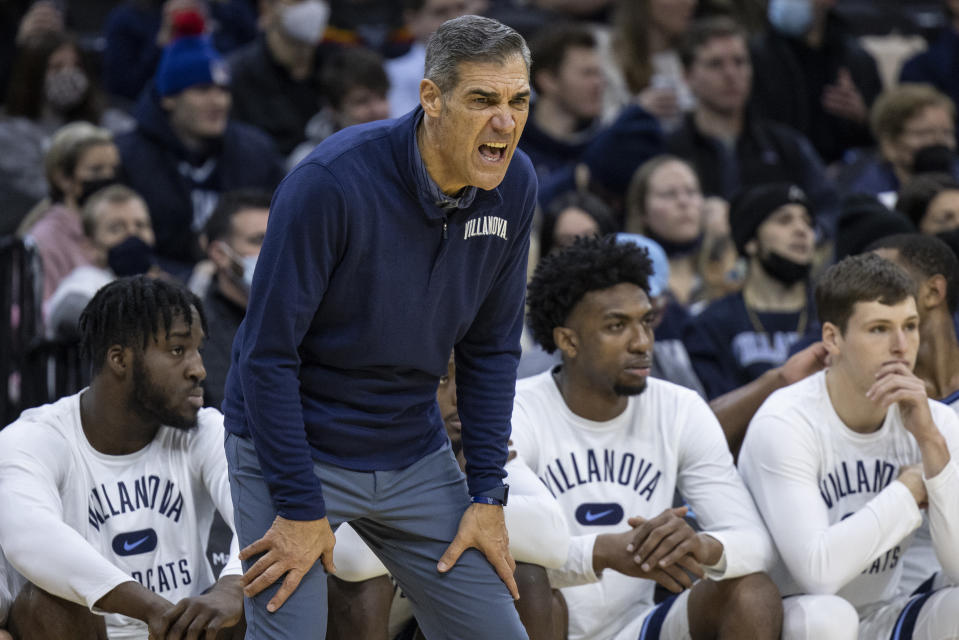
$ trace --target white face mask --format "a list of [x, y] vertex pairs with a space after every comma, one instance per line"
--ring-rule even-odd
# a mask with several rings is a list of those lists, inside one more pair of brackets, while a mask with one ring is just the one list
[[224, 249], [236, 266], [242, 269], [242, 276], [239, 274], [233, 274], [238, 283], [242, 285], [247, 293], [249, 293], [258, 257], [258, 255], [244, 256], [240, 256], [234, 249], [224, 242], [220, 242], [221, 246]]
[[257, 263], [258, 255], [253, 255], [244, 257], [240, 260], [243, 267], [243, 280], [248, 292], [251, 287], [255, 268]]
[[327, 25], [329, 14], [328, 4], [319, 0], [306, 0], [283, 8], [281, 16], [282, 27], [287, 36], [303, 44], [316, 45], [320, 42]]
[[45, 80], [45, 95], [47, 103], [54, 109], [58, 111], [65, 111], [79, 104], [85, 95], [89, 86], [89, 81], [86, 75], [81, 69], [73, 67], [58, 70], [47, 74]]
[[807, 33], [813, 21], [813, 0], [770, 0], [768, 8], [768, 19], [775, 30], [783, 35], [791, 37], [800, 37]]

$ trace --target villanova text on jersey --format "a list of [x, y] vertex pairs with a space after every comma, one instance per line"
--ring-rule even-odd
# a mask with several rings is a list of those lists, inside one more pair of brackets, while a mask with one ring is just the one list
[[496, 236], [508, 241], [507, 232], [508, 220], [495, 216], [480, 216], [467, 220], [465, 225], [464, 234], [464, 240], [476, 236]]
[[547, 464], [540, 478], [554, 497], [576, 487], [595, 482], [615, 483], [624, 486], [629, 486], [641, 496], [650, 501], [662, 475], [660, 470], [652, 471], [653, 463], [630, 452], [617, 452], [611, 449], [603, 449], [601, 457], [592, 449], [587, 449], [585, 456], [570, 451], [567, 458], [557, 458]]
[[89, 498], [88, 521], [96, 530], [111, 517], [143, 509], [150, 509], [179, 523], [184, 503], [182, 494], [171, 480], [162, 480], [156, 475], [145, 475], [134, 481], [132, 491], [123, 480], [108, 484], [101, 484], [91, 490]]
[[853, 495], [866, 493], [877, 494], [893, 481], [896, 467], [891, 463], [878, 459], [870, 461], [859, 460], [853, 461], [842, 461], [820, 481], [820, 491], [827, 508], [831, 509], [843, 498]]

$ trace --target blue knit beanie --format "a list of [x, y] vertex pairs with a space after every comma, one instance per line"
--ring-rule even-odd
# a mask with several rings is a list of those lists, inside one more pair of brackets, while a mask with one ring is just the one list
[[223, 59], [214, 48], [207, 35], [188, 35], [175, 40], [165, 48], [155, 76], [155, 86], [161, 97], [177, 94], [184, 90], [197, 85], [212, 85], [227, 86], [230, 80], [228, 67]]

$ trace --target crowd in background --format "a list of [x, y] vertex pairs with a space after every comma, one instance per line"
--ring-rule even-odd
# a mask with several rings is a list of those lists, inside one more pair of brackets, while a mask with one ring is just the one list
[[[663, 318], [657, 329], [659, 371], [710, 398], [750, 381], [817, 336], [808, 283], [827, 265], [888, 233], [913, 230], [938, 235], [959, 249], [959, 161], [955, 155], [959, 2], [889, 4], [833, 0], [422, 0], [129, 0], [121, 3], [3, 2], [10, 44], [0, 51], [0, 234], [21, 239], [37, 254], [38, 301], [45, 338], [70, 341], [82, 306], [100, 286], [118, 276], [145, 273], [186, 282], [206, 300], [223, 333], [211, 338], [207, 400], [217, 405], [232, 334], [242, 318], [273, 191], [286, 172], [324, 139], [344, 127], [403, 114], [416, 107], [427, 39], [444, 20], [467, 13], [489, 14], [517, 28], [530, 41], [534, 100], [520, 144], [537, 169], [540, 204], [529, 265], [578, 236], [622, 232], [641, 235], [661, 252], [666, 285], [657, 298]], [[526, 339], [521, 375], [542, 370], [551, 360]], [[772, 214], [788, 203], [799, 208], [788, 214]]]
[[[48, 384], [77, 340], [80, 314], [101, 287], [121, 277], [139, 274], [187, 284], [203, 302], [207, 331], [203, 351], [205, 404], [220, 408], [234, 336], [246, 312], [257, 260], [269, 221], [271, 195], [286, 173], [338, 130], [416, 110], [428, 38], [444, 21], [465, 14], [488, 14], [524, 34], [532, 52], [530, 113], [519, 146], [531, 160], [540, 184], [528, 269], [580, 237], [613, 235], [646, 248], [654, 269], [648, 293], [656, 313], [653, 375], [692, 389], [711, 403], [735, 456], [750, 416], [731, 418], [729, 395], [775, 370], [821, 337], [812, 287], [826, 267], [890, 235], [915, 232], [937, 236], [959, 255], [959, 162], [956, 127], [959, 92], [959, 0], [908, 1], [806, 0], [104, 0], [0, 1], [0, 276], [9, 305], [0, 327], [22, 328], [30, 310], [36, 309], [37, 333], [10, 332], [11, 341], [30, 337], [30, 344], [0, 344], [1, 425], [29, 406], [25, 375], [2, 361], [12, 353], [44, 353], [36, 345], [58, 345], [40, 373]], [[545, 352], [526, 331], [519, 377], [542, 373], [562, 357]], [[23, 247], [31, 259], [7, 266], [8, 246]], [[44, 399], [74, 392], [84, 383], [82, 374]]]

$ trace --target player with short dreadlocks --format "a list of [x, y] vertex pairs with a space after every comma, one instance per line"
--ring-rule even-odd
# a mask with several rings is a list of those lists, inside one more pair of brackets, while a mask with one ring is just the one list
[[[543, 259], [529, 286], [529, 322], [535, 337], [547, 351], [561, 350], [562, 365], [518, 383], [512, 422], [514, 448], [556, 497], [567, 519], [572, 541], [564, 567], [549, 571], [551, 585], [561, 588], [569, 609], [569, 638], [779, 638], [782, 612], [778, 590], [761, 571], [772, 561], [772, 545], [733, 463], [720, 426], [704, 401], [693, 391], [649, 376], [653, 349], [654, 310], [648, 296], [649, 261], [645, 249], [608, 238], [578, 239], [571, 247]], [[676, 488], [686, 498], [704, 527], [698, 534], [683, 519], [687, 508], [670, 509]], [[678, 593], [657, 606], [653, 599], [655, 581]]]
[[215, 509], [232, 528], [233, 514], [223, 444], [222, 416], [216, 410], [204, 409], [201, 383], [206, 376], [199, 350], [206, 329], [200, 301], [183, 287], [141, 276], [114, 281], [97, 292], [80, 319], [82, 350], [92, 370], [91, 386], [77, 394], [28, 411], [0, 433], [0, 501], [7, 515], [0, 519], [0, 545], [6, 557], [0, 571], [26, 579], [12, 602], [0, 602], [0, 629], [4, 620], [15, 637], [58, 638], [63, 637], [108, 638], [180, 637], [187, 632], [224, 631], [218, 638], [242, 632], [242, 597], [237, 543], [233, 542], [230, 561], [215, 584], [204, 550]]

